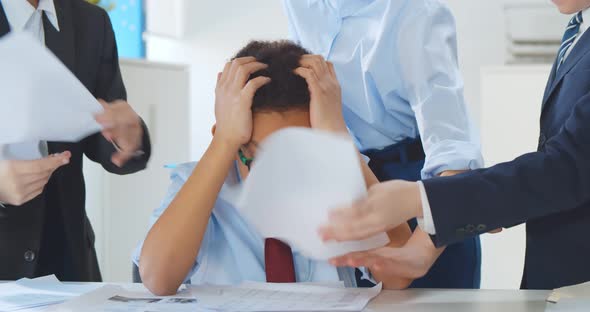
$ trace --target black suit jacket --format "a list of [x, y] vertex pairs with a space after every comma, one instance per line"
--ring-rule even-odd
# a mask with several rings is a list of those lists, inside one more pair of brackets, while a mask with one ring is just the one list
[[[554, 68], [548, 82], [542, 107], [541, 128], [538, 151], [520, 157], [511, 162], [449, 178], [432, 179], [424, 182], [432, 211], [437, 234], [433, 239], [438, 246], [460, 241], [465, 237], [486, 232], [494, 228], [507, 227], [526, 222], [527, 227], [525, 270], [522, 283], [522, 288], [539, 289], [549, 289], [590, 281], [590, 184], [590, 32], [585, 32], [557, 73]], [[508, 137], [505, 144], [511, 144]]]
[[[114, 147], [99, 134], [93, 135], [78, 143], [48, 142], [49, 154], [71, 150], [72, 156], [70, 164], [57, 170], [48, 183], [42, 195], [20, 207], [7, 206], [0, 220], [0, 280], [8, 280], [54, 273], [64, 281], [100, 281], [101, 277], [94, 248], [94, 234], [85, 210], [85, 188], [82, 167], [83, 155], [100, 164], [109, 172], [117, 174], [127, 174], [136, 172], [145, 168], [150, 155], [150, 143], [147, 130], [144, 125], [143, 149], [146, 155], [129, 161], [122, 169], [117, 167], [109, 160], [114, 151]], [[114, 34], [109, 18], [105, 11], [82, 0], [54, 0], [61, 31], [56, 31], [45, 16], [44, 21], [46, 46], [66, 65], [95, 97], [110, 101], [127, 98], [119, 67], [117, 51]], [[5, 13], [0, 2], [0, 37], [11, 31]]]

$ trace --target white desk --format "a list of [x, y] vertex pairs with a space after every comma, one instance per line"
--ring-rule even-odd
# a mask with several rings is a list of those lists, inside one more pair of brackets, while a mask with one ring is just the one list
[[[552, 311], [552, 305], [545, 302], [550, 292], [546, 291], [493, 290], [406, 290], [404, 291], [384, 291], [376, 298], [371, 302], [365, 311], [368, 312], [389, 312], [393, 311], [406, 312], [428, 312], [432, 311], [441, 312], [523, 312]], [[34, 312], [45, 311], [42, 309], [37, 309], [33, 310], [20, 310], [27, 312]], [[195, 294], [198, 298], [198, 290]], [[587, 310], [590, 311], [590, 305]]]
[[372, 301], [366, 310], [368, 312], [402, 311], [413, 312], [428, 312], [432, 311], [443, 312], [459, 312], [463, 311], [476, 312], [520, 312], [545, 311], [547, 305], [545, 301], [550, 292], [546, 291], [491, 290], [407, 290], [403, 291], [385, 291]]

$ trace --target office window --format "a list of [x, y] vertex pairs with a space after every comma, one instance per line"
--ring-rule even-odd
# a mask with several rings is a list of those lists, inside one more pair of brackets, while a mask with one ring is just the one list
[[122, 58], [145, 58], [145, 45], [142, 37], [145, 26], [144, 19], [143, 0], [86, 0], [102, 7], [108, 11], [114, 29], [118, 47], [119, 56]]

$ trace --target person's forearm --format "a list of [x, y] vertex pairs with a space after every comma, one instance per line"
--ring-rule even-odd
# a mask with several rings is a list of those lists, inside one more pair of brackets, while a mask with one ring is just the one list
[[160, 295], [169, 295], [175, 293], [193, 265], [199, 250], [218, 194], [232, 166], [237, 148], [225, 142], [214, 138], [211, 144], [191, 175], [177, 195], [149, 232], [143, 246], [140, 259], [140, 272], [145, 285], [154, 293]]
[[[379, 271], [372, 271], [373, 277], [377, 282], [382, 282], [385, 289], [404, 289], [408, 287], [413, 281], [413, 279], [402, 276], [386, 274], [385, 272]], [[387, 247], [397, 248], [401, 248], [405, 245], [412, 235], [411, 229], [408, 224], [402, 224], [396, 228], [387, 232], [388, 237], [389, 235], [390, 242]]]
[[[425, 244], [427, 252], [424, 252], [430, 256], [426, 259], [430, 263], [429, 268], [430, 268], [442, 254], [446, 248], [446, 246], [441, 247], [437, 247], [432, 244]], [[423, 231], [419, 228], [417, 228], [414, 233], [411, 239], [414, 240], [420, 240], [426, 242], [431, 243], [431, 239], [429, 234]]]
[[[388, 289], [403, 289], [408, 287], [411, 283], [413, 279], [397, 276], [392, 276], [375, 271], [376, 272], [372, 272], [373, 276], [376, 281], [383, 282], [384, 287]], [[391, 242], [386, 246], [397, 248], [404, 246], [410, 238], [412, 234], [411, 230], [408, 224], [403, 224], [388, 232], [387, 233]], [[359, 156], [364, 177], [368, 188], [373, 185], [374, 185], [380, 182], [368, 165], [360, 153]]]
[[363, 156], [359, 151], [358, 155], [363, 175], [367, 188], [368, 188], [375, 184], [379, 183], [378, 179], [368, 165], [365, 160]]

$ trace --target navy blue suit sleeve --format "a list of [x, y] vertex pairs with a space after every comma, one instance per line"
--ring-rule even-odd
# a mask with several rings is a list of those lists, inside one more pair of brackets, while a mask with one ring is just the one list
[[[114, 32], [109, 18], [106, 12], [103, 11], [103, 47], [100, 66], [97, 79], [97, 86], [94, 94], [97, 98], [101, 98], [109, 102], [120, 99], [126, 100], [127, 96], [120, 69], [116, 42]], [[107, 171], [117, 174], [127, 174], [136, 172], [145, 169], [151, 154], [151, 149], [149, 133], [147, 127], [142, 120], [143, 134], [142, 150], [145, 152], [142, 156], [129, 160], [121, 169], [111, 162], [111, 157], [115, 150], [112, 144], [105, 139], [100, 133], [86, 138], [83, 142], [84, 153], [92, 160], [101, 164]]]
[[461, 241], [467, 237], [477, 235], [496, 228], [508, 227], [541, 217], [576, 209], [590, 200], [590, 92], [577, 102], [574, 109], [559, 133], [550, 139], [540, 151], [524, 155], [510, 162], [448, 178], [435, 178], [424, 182], [432, 213], [437, 235], [432, 239], [438, 247]]

